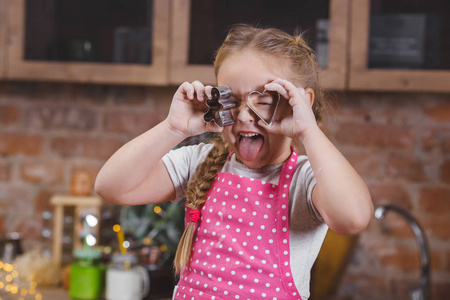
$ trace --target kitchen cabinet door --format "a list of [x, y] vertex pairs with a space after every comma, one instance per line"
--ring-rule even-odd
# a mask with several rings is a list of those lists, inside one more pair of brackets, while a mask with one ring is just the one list
[[446, 0], [419, 0], [415, 1], [399, 0], [395, 1], [383, 0], [352, 0], [350, 54], [349, 89], [354, 90], [387, 91], [411, 91], [450, 92], [450, 29], [450, 3]]
[[243, 1], [235, 0], [219, 1], [197, 0], [174, 0], [172, 7], [171, 55], [170, 82], [177, 85], [184, 81], [199, 80], [210, 85], [216, 83], [212, 64], [214, 53], [222, 42], [230, 25], [237, 23], [257, 24], [264, 27], [271, 26], [277, 27], [292, 33], [296, 27], [303, 31], [310, 45], [317, 53], [322, 69], [320, 74], [322, 86], [329, 89], [343, 90], [346, 86], [348, 35], [350, 0], [289, 1]]
[[8, 17], [8, 34], [6, 70], [6, 78], [14, 80], [68, 81], [72, 82], [143, 85], [166, 85], [168, 81], [169, 9], [171, 1], [163, 0], [118, 1], [96, 0], [65, 1], [47, 0], [5, 0]]

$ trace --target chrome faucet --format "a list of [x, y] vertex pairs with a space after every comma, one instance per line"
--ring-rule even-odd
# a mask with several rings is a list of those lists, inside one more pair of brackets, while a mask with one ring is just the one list
[[420, 283], [418, 287], [410, 292], [411, 298], [413, 300], [427, 300], [431, 299], [430, 253], [428, 243], [425, 234], [423, 230], [416, 219], [408, 212], [404, 209], [393, 205], [380, 205], [375, 209], [374, 213], [374, 217], [379, 220], [383, 220], [387, 211], [391, 210], [397, 213], [406, 219], [416, 237], [418, 245], [420, 250], [421, 270], [421, 274]]

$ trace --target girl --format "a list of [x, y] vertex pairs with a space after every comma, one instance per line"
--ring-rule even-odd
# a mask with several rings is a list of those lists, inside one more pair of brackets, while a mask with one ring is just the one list
[[[132, 205], [177, 200], [186, 195], [186, 229], [181, 240], [175, 260], [176, 273], [180, 273], [180, 280], [174, 292], [174, 299], [309, 299], [310, 270], [316, 258], [328, 228], [343, 234], [353, 234], [363, 229], [369, 222], [373, 209], [369, 193], [362, 179], [318, 127], [322, 97], [318, 83], [318, 69], [313, 51], [308, 47], [300, 36], [292, 36], [275, 29], [259, 29], [241, 24], [232, 29], [217, 54], [214, 65], [218, 86], [227, 85], [231, 88], [233, 101], [240, 104], [233, 110], [234, 122], [233, 126], [219, 127], [212, 122], [204, 123], [203, 116], [208, 109], [204, 100], [211, 95], [211, 88], [197, 81], [183, 83], [175, 93], [168, 116], [163, 122], [126, 144], [111, 157], [99, 173], [96, 183], [96, 191], [107, 200], [122, 205]], [[186, 138], [205, 132], [221, 132], [222, 138], [214, 144], [201, 144], [167, 152]], [[256, 96], [271, 96], [271, 103], [249, 101]], [[296, 149], [305, 149], [307, 155], [298, 155]], [[264, 109], [273, 116], [262, 118]]]

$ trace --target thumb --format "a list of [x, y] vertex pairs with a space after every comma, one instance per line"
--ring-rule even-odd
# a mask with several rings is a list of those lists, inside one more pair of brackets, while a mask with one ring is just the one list
[[206, 130], [209, 132], [221, 132], [223, 131], [223, 127], [221, 127], [215, 124], [215, 122], [209, 122], [207, 125]]

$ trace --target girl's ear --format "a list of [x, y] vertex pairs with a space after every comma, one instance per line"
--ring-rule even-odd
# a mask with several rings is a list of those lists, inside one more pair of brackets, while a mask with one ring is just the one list
[[312, 108], [313, 102], [314, 104], [315, 95], [314, 90], [311, 88], [306, 88], [305, 91], [308, 96], [309, 94], [310, 100], [310, 105]]

